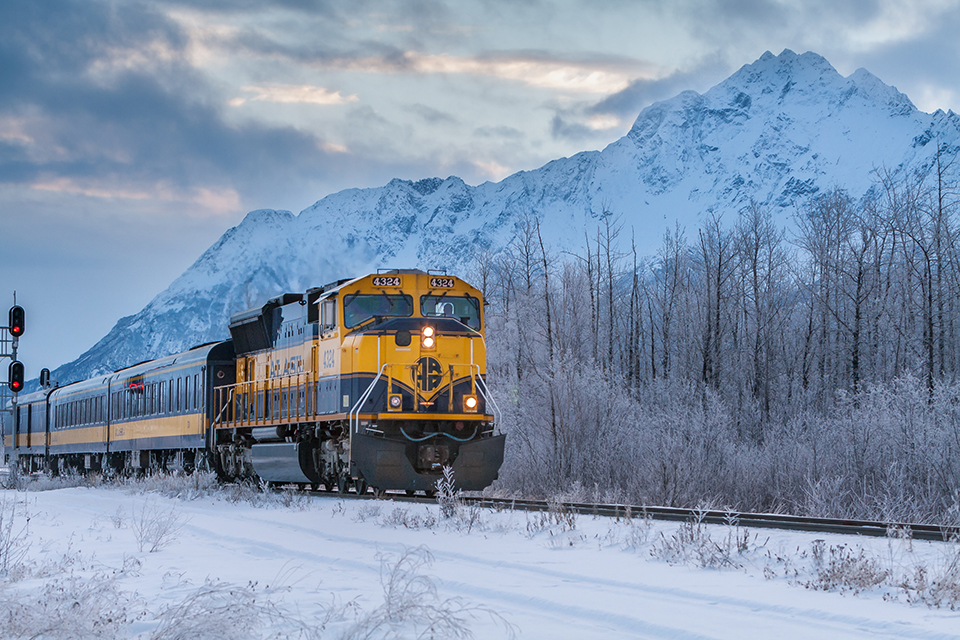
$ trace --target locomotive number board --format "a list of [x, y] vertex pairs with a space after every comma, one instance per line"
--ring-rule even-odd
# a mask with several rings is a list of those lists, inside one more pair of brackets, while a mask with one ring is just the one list
[[455, 287], [456, 281], [454, 278], [444, 277], [432, 277], [429, 284], [430, 288], [451, 288]]
[[372, 285], [376, 287], [401, 287], [401, 278], [397, 276], [375, 276], [372, 281]]

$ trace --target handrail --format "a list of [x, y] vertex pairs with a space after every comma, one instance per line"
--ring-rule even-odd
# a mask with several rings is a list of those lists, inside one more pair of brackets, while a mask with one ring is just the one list
[[[308, 400], [304, 398], [304, 406], [301, 406], [299, 392], [294, 390], [305, 384], [304, 393], [310, 395], [312, 382], [307, 375], [301, 373], [259, 381], [243, 381], [217, 387], [215, 391], [222, 405], [213, 423], [214, 428], [219, 425], [248, 426], [271, 422], [275, 411], [280, 420], [290, 420], [302, 417], [309, 417]], [[453, 363], [450, 369], [442, 373], [441, 381], [449, 375], [451, 385], [455, 378], [454, 368], [466, 368], [470, 370], [472, 379], [476, 382], [476, 388], [487, 404], [492, 407], [497, 426], [502, 422], [502, 413], [481, 373], [481, 366], [476, 363]], [[233, 408], [238, 398], [243, 397], [244, 392], [251, 393], [256, 399], [258, 391], [262, 391], [265, 404], [268, 394], [276, 392], [280, 394], [278, 407], [270, 406], [270, 416], [266, 412], [266, 405], [262, 418], [256, 415], [256, 409], [244, 418], [244, 407], [237, 408], [234, 416], [225, 420], [224, 416]], [[365, 403], [373, 393], [375, 386], [383, 376], [388, 367], [410, 367], [405, 363], [388, 362], [383, 364], [376, 375], [347, 414], [348, 422], [351, 433], [359, 432], [359, 416]], [[296, 392], [295, 405], [293, 399], [288, 396]], [[316, 406], [312, 410], [316, 416]], [[283, 416], [285, 407], [288, 413]]]
[[[229, 423], [234, 427], [241, 426], [253, 426], [274, 421], [274, 411], [278, 420], [295, 420], [316, 414], [315, 403], [311, 404], [309, 395], [315, 388], [315, 381], [311, 380], [308, 372], [305, 372], [261, 380], [249, 380], [215, 387], [216, 399], [222, 399], [226, 393], [228, 399], [213, 425]], [[245, 394], [250, 393], [256, 405], [238, 408], [232, 418], [222, 422], [223, 412]], [[279, 394], [275, 408], [269, 396], [274, 393]], [[299, 394], [302, 388], [304, 395], [303, 399]], [[245, 418], [244, 409], [250, 409]], [[257, 415], [257, 411], [262, 409], [262, 415]], [[270, 413], [266, 413], [268, 405]]]
[[[351, 433], [358, 432], [359, 428], [359, 414], [363, 404], [370, 396], [376, 384], [382, 375], [386, 367], [395, 363], [385, 363], [381, 366], [377, 375], [370, 384], [357, 402], [348, 414], [348, 422]], [[356, 431], [354, 428], [354, 414], [356, 414]]]
[[214, 395], [220, 396], [218, 399], [222, 400], [223, 389], [226, 389], [229, 396], [228, 401], [223, 403], [219, 413], [212, 424], [214, 428], [221, 423], [221, 419], [225, 411], [232, 406], [234, 391], [232, 386], [228, 387], [224, 386], [225, 387], [218, 387], [214, 390], [218, 393]]
[[477, 387], [486, 402], [493, 406], [495, 413], [495, 420], [498, 429], [502, 421], [502, 413], [495, 400], [494, 400], [490, 391], [480, 372], [480, 367], [477, 363], [470, 366], [477, 368], [477, 374], [476, 379], [479, 383]]

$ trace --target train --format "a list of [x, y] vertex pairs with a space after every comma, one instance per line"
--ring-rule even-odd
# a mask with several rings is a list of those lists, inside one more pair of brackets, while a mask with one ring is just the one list
[[229, 318], [230, 338], [63, 386], [51, 386], [16, 397], [12, 432], [3, 434], [7, 463], [26, 473], [99, 472], [118, 475], [163, 470], [213, 470], [225, 481], [249, 479], [360, 494], [396, 490], [432, 494], [447, 467], [452, 469], [458, 489], [481, 490], [496, 480], [504, 457], [505, 436], [499, 429], [499, 411], [486, 383], [486, 351], [483, 295], [463, 279], [432, 271], [390, 269], [278, 296]]

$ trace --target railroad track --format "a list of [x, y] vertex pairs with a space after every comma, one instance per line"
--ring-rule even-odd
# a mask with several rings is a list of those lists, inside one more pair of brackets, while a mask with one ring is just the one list
[[[599, 504], [477, 497], [466, 497], [461, 498], [465, 503], [498, 510], [511, 510], [539, 512], [552, 510], [607, 517], [648, 517], [655, 520], [674, 521], [698, 521], [707, 524], [719, 524], [732, 525], [748, 528], [767, 528], [822, 533], [833, 533], [879, 537], [893, 536], [908, 537], [919, 540], [941, 541], [960, 540], [960, 527], [923, 524], [808, 517], [780, 514], [744, 513], [722, 510], [710, 510], [615, 504]], [[389, 493], [382, 498], [405, 502], [432, 504], [436, 503], [436, 498]], [[355, 494], [340, 494], [340, 497], [358, 498]], [[372, 493], [359, 498], [364, 499], [374, 499]], [[316, 495], [331, 495], [318, 491]]]

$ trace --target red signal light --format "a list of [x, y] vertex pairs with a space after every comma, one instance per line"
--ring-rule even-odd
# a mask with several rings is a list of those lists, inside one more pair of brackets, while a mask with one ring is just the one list
[[14, 361], [10, 363], [8, 371], [8, 385], [11, 391], [18, 393], [23, 389], [24, 381], [24, 367], [22, 363], [18, 361]]
[[10, 334], [14, 337], [20, 337], [24, 331], [24, 309], [18, 305], [15, 305], [9, 309], [9, 328]]

